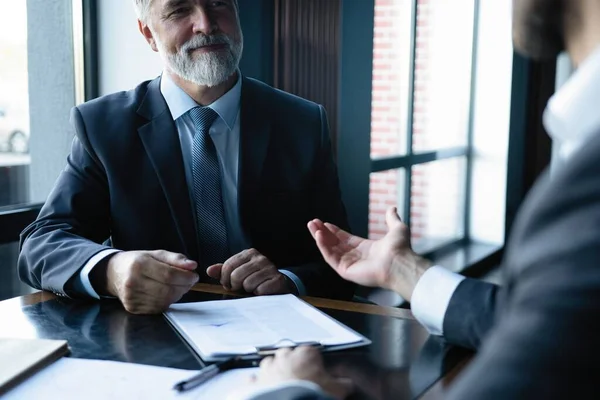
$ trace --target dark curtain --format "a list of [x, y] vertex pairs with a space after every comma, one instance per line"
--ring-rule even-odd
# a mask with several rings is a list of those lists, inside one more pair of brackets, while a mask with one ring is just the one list
[[340, 22], [341, 0], [274, 0], [275, 21], [274, 48], [274, 86], [278, 88], [323, 105], [327, 111], [334, 151], [336, 148], [336, 140], [338, 132], [338, 96], [340, 52]]

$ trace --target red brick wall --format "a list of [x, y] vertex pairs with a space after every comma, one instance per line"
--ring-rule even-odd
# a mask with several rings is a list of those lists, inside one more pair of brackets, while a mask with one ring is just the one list
[[[407, 123], [405, 114], [408, 109], [408, 80], [410, 64], [410, 0], [375, 0], [375, 15], [371, 128], [371, 157], [375, 158], [405, 154]], [[369, 234], [370, 238], [378, 238], [386, 233], [385, 214], [387, 207], [397, 205], [402, 214], [404, 191], [404, 170], [393, 170], [370, 174]], [[429, 0], [419, 0], [418, 12], [417, 55], [415, 65], [415, 100], [413, 127], [413, 145], [421, 148], [427, 146], [423, 125], [426, 121], [423, 103], [427, 98], [428, 18]], [[412, 180], [412, 195], [411, 228], [413, 239], [421, 238], [426, 228], [422, 215], [427, 212], [426, 193], [427, 185], [426, 170], [413, 171]]]

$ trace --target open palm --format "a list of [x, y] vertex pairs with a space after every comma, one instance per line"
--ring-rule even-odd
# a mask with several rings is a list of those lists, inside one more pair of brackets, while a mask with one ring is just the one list
[[392, 289], [396, 275], [392, 265], [396, 256], [407, 251], [412, 253], [407, 226], [400, 221], [394, 207], [385, 215], [389, 230], [385, 236], [378, 240], [371, 240], [352, 235], [334, 225], [317, 220], [311, 221], [308, 226], [326, 262], [343, 278], [364, 286], [377, 286]]

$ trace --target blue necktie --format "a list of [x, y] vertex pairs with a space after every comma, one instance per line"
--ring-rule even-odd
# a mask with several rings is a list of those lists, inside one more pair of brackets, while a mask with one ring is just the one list
[[209, 107], [196, 107], [188, 111], [194, 123], [196, 131], [194, 136], [192, 152], [193, 190], [195, 204], [200, 255], [199, 260], [199, 266], [205, 268], [216, 263], [223, 263], [228, 258], [228, 250], [227, 233], [222, 195], [222, 175], [216, 149], [208, 130], [219, 115]]

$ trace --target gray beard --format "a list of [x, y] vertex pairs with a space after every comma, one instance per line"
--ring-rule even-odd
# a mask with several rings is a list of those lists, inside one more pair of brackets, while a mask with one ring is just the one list
[[[235, 73], [238, 68], [243, 48], [243, 39], [236, 43], [226, 35], [218, 34], [211, 36], [196, 36], [184, 44], [176, 54], [170, 54], [155, 35], [155, 39], [161, 55], [168, 69], [185, 80], [200, 86], [214, 87], [224, 82]], [[229, 49], [225, 51], [203, 53], [192, 55], [190, 51], [203, 45], [218, 43], [227, 43]]]

